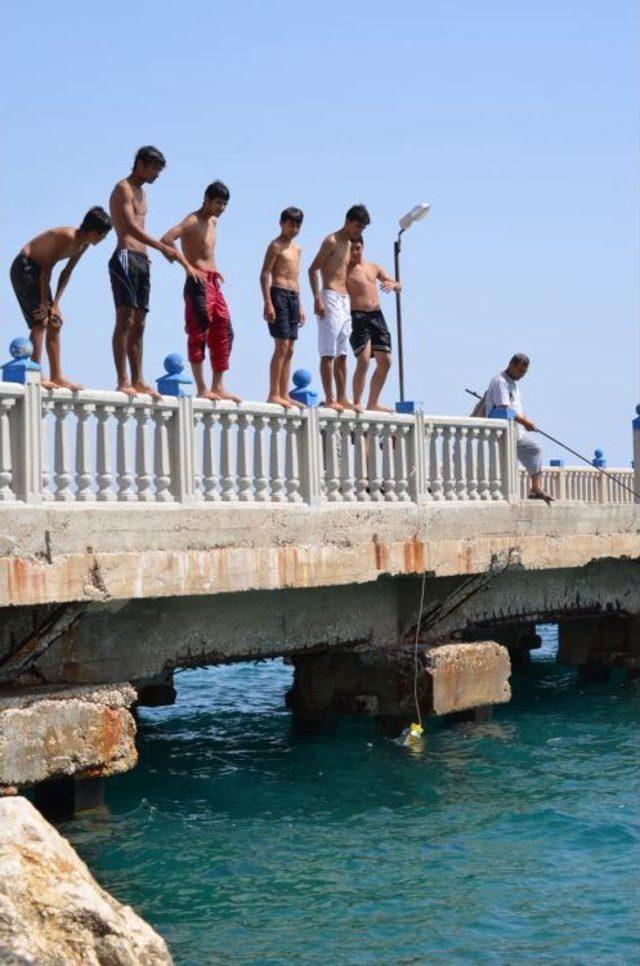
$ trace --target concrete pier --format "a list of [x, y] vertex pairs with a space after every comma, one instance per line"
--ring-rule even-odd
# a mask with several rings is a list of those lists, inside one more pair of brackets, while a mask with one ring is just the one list
[[[0, 689], [0, 788], [102, 777], [135, 764], [133, 708], [173, 702], [175, 669], [279, 656], [293, 660], [297, 671], [290, 701], [297, 714], [362, 713], [393, 717], [409, 714], [407, 655], [417, 632], [420, 648], [420, 699], [425, 714], [451, 714], [508, 701], [510, 661], [523, 661], [537, 642], [535, 623], [561, 622], [561, 658], [574, 664], [638, 666], [637, 637], [627, 622], [640, 617], [640, 508], [625, 489], [639, 473], [620, 468], [606, 484], [593, 467], [545, 469], [545, 486], [559, 498], [552, 507], [522, 498], [527, 484], [516, 466], [514, 424], [503, 419], [369, 413], [358, 415], [319, 409], [294, 412], [263, 403], [235, 405], [186, 398], [130, 399], [119, 393], [46, 391], [29, 376], [25, 385], [0, 384]], [[582, 642], [604, 620], [594, 645]]]

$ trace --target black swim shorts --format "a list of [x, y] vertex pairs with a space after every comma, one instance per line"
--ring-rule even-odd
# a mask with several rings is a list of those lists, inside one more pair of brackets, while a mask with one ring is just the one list
[[272, 337], [276, 339], [296, 340], [298, 336], [299, 318], [299, 299], [298, 292], [278, 287], [273, 285], [270, 290], [271, 298], [275, 311], [275, 320], [269, 323], [269, 330]]
[[382, 312], [379, 308], [372, 311], [351, 311], [352, 325], [352, 331], [350, 337], [350, 343], [356, 358], [365, 349], [367, 342], [371, 342], [372, 352], [391, 352], [391, 336]]
[[108, 264], [115, 307], [124, 306], [131, 306], [144, 312], [148, 311], [149, 307], [150, 285], [150, 265], [149, 258], [145, 253], [123, 249], [116, 249], [110, 259]]
[[[10, 269], [10, 279], [17, 299], [25, 319], [29, 328], [43, 323], [34, 317], [34, 313], [39, 307], [41, 302], [40, 289], [41, 266], [23, 252], [19, 252], [13, 262]], [[52, 302], [52, 295], [50, 287], [48, 293], [48, 301]]]

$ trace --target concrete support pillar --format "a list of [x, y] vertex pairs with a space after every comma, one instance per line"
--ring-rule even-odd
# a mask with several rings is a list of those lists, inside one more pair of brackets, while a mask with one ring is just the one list
[[[636, 408], [636, 417], [632, 420], [633, 443], [633, 449], [634, 483], [633, 488], [636, 494], [640, 494], [640, 404]], [[635, 503], [640, 502], [640, 498], [635, 496]]]
[[629, 615], [604, 615], [567, 620], [559, 622], [559, 647], [557, 661], [561, 664], [594, 670], [620, 667], [634, 671], [640, 669], [640, 617]]
[[[294, 683], [287, 697], [287, 704], [298, 718], [313, 721], [335, 715], [409, 719], [415, 716], [414, 685], [414, 655], [411, 646], [393, 649], [354, 649], [293, 657]], [[494, 642], [484, 642], [445, 644], [435, 647], [420, 647], [418, 654], [417, 696], [422, 715], [443, 715], [509, 701], [511, 695], [509, 686], [510, 664], [508, 650]]]
[[44, 817], [57, 821], [69, 819], [82, 812], [104, 807], [105, 778], [84, 778], [64, 777], [46, 781], [36, 786], [34, 790], [34, 804]]
[[[523, 666], [529, 664], [531, 659], [530, 652], [541, 647], [541, 638], [536, 632], [535, 623], [530, 622], [520, 624], [483, 628], [484, 632], [494, 640], [508, 649], [512, 666]], [[475, 638], [480, 635], [474, 634]]]
[[177, 692], [175, 688], [173, 671], [168, 671], [155, 677], [133, 682], [137, 693], [137, 698], [134, 707], [151, 707], [166, 706], [175, 704]]

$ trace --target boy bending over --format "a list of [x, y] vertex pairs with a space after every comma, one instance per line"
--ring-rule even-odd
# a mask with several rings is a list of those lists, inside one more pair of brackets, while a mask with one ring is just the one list
[[282, 212], [280, 219], [280, 235], [268, 245], [260, 277], [260, 283], [264, 300], [264, 319], [269, 323], [269, 331], [274, 340], [274, 350], [270, 365], [270, 384], [267, 402], [280, 404], [286, 407], [303, 406], [289, 396], [290, 371], [295, 342], [298, 336], [298, 327], [304, 325], [306, 318], [299, 300], [299, 277], [301, 249], [293, 240], [298, 234], [304, 217], [300, 208], [290, 207]]
[[[87, 212], [79, 228], [67, 227], [52, 228], [38, 235], [24, 246], [11, 265], [10, 278], [17, 299], [30, 331], [30, 337], [33, 347], [33, 360], [40, 365], [42, 357], [42, 347], [46, 337], [46, 347], [50, 368], [50, 379], [41, 383], [46, 388], [60, 387], [75, 390], [83, 387], [69, 381], [62, 375], [60, 357], [60, 331], [63, 321], [59, 306], [60, 301], [75, 267], [88, 247], [103, 240], [111, 228], [111, 218], [101, 207], [94, 207]], [[69, 260], [59, 276], [55, 297], [51, 293], [50, 282], [53, 268], [56, 263], [65, 259]]]
[[[229, 359], [234, 337], [228, 307], [221, 289], [224, 278], [216, 268], [215, 255], [217, 221], [226, 208], [230, 195], [228, 188], [221, 181], [215, 181], [206, 188], [202, 205], [198, 210], [188, 215], [177, 225], [165, 233], [161, 242], [175, 248], [176, 241], [180, 239], [184, 258], [199, 272], [199, 278], [187, 277], [184, 289], [185, 311], [185, 328], [188, 338], [188, 355], [199, 397], [217, 400], [224, 399], [240, 402], [240, 398], [226, 390], [223, 384], [224, 374], [229, 367]], [[211, 389], [208, 389], [204, 378], [203, 365], [207, 346], [209, 350], [213, 374]]]
[[363, 394], [369, 362], [373, 353], [376, 363], [376, 368], [372, 377], [366, 410], [393, 412], [390, 408], [380, 405], [379, 398], [391, 365], [391, 336], [381, 309], [376, 284], [380, 282], [380, 289], [385, 292], [400, 291], [401, 287], [381, 266], [363, 261], [364, 242], [361, 235], [352, 240], [347, 277], [347, 290], [350, 298], [352, 326], [350, 343], [357, 361], [353, 382], [354, 403], [359, 406]]

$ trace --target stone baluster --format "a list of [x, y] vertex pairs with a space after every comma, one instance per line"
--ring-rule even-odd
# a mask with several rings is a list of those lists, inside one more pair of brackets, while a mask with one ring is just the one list
[[480, 500], [485, 501], [490, 499], [487, 452], [487, 440], [491, 432], [489, 428], [480, 428], [479, 433], [477, 454], [478, 456], [478, 492]]
[[355, 485], [355, 491], [356, 499], [361, 502], [366, 502], [370, 501], [369, 482], [367, 469], [368, 463], [367, 453], [369, 437], [368, 433], [369, 429], [369, 423], [364, 420], [357, 419], [355, 423], [355, 458], [354, 463]]
[[282, 471], [281, 448], [281, 432], [285, 423], [285, 419], [281, 416], [272, 416], [270, 419], [270, 455], [269, 460], [271, 501], [278, 503], [286, 501], [285, 482]]
[[286, 442], [285, 474], [287, 495], [289, 502], [297, 503], [303, 502], [300, 490], [299, 439], [299, 431], [303, 420], [298, 416], [289, 416], [285, 422]]
[[249, 443], [249, 431], [253, 421], [253, 415], [241, 411], [237, 418], [238, 423], [237, 442], [237, 469], [238, 499], [242, 502], [252, 502], [254, 498], [252, 488], [251, 465]]
[[201, 454], [203, 449], [200, 445], [201, 432], [200, 434], [200, 426], [204, 424], [204, 414], [202, 410], [193, 408], [193, 452], [194, 482], [194, 498], [196, 502], [202, 502], [204, 499], [203, 486], [204, 486]]
[[456, 499], [455, 486], [455, 482], [452, 454], [452, 447], [456, 432], [455, 428], [451, 426], [446, 426], [443, 430], [443, 492], [445, 500], [451, 501]]
[[135, 434], [135, 479], [137, 491], [137, 498], [139, 502], [155, 502], [155, 496], [151, 489], [153, 481], [150, 462], [146, 428], [151, 414], [151, 407], [143, 406], [135, 410], [136, 429]]
[[221, 416], [220, 470], [222, 490], [222, 500], [226, 502], [234, 502], [238, 500], [237, 487], [237, 477], [234, 471], [232, 455], [233, 449], [233, 426], [238, 422], [238, 414], [224, 411]]
[[48, 502], [53, 500], [53, 494], [50, 489], [51, 479], [49, 436], [49, 415], [53, 410], [53, 401], [49, 399], [42, 399], [41, 422], [41, 456], [42, 478], [42, 497], [43, 501]]
[[395, 491], [398, 502], [406, 502], [411, 500], [411, 495], [409, 491], [409, 480], [407, 462], [407, 444], [412, 428], [408, 425], [403, 423], [397, 425], [395, 451], [394, 455], [395, 471], [395, 480], [396, 484]]
[[490, 431], [489, 440], [489, 482], [490, 496], [492, 500], [496, 501], [504, 499], [501, 485], [502, 481], [500, 476], [501, 458], [500, 446], [501, 442], [504, 437], [504, 432], [500, 429], [494, 429]]
[[340, 483], [340, 469], [338, 449], [339, 443], [340, 426], [337, 418], [333, 417], [324, 421], [325, 431], [325, 459], [326, 465], [325, 484], [326, 488], [325, 499], [330, 502], [341, 502]]
[[137, 497], [133, 489], [134, 476], [132, 467], [129, 434], [129, 421], [134, 412], [134, 407], [130, 405], [116, 407], [117, 428], [116, 441], [117, 496], [119, 502], [135, 502]]
[[110, 405], [99, 405], [96, 410], [97, 427], [96, 432], [96, 470], [97, 500], [101, 502], [110, 502], [116, 500], [116, 495], [112, 488], [113, 480], [113, 474], [111, 454], [111, 427], [110, 420], [116, 408]]
[[259, 414], [254, 417], [253, 469], [255, 488], [255, 502], [269, 502], [269, 478], [267, 472], [265, 457], [265, 435], [269, 426], [269, 416]]
[[168, 409], [156, 409], [152, 412], [155, 426], [154, 435], [154, 458], [155, 496], [156, 502], [173, 502], [173, 495], [170, 490], [171, 485], [169, 439], [169, 432], [168, 425], [173, 416], [173, 411]]
[[75, 411], [77, 419], [76, 432], [75, 466], [76, 470], [75, 482], [76, 486], [76, 500], [80, 502], [91, 502], [95, 501], [95, 495], [91, 488], [93, 473], [92, 475], [90, 444], [89, 417], [96, 409], [95, 404], [76, 403]]
[[633, 496], [625, 491], [627, 502], [640, 502], [640, 404], [635, 409], [635, 416], [632, 422], [633, 460], [633, 474], [628, 482], [629, 487], [638, 495]]
[[382, 489], [383, 482], [382, 471], [382, 454], [380, 446], [383, 428], [383, 424], [379, 422], [371, 422], [368, 437], [369, 444], [368, 449], [368, 462], [370, 494], [372, 502], [379, 502], [384, 500], [384, 495]]
[[468, 431], [468, 427], [457, 427], [455, 432], [454, 445], [454, 464], [455, 486], [456, 496], [459, 501], [466, 501], [468, 498], [466, 472], [464, 461]]
[[429, 444], [429, 473], [428, 478], [431, 491], [431, 499], [435, 501], [439, 501], [443, 499], [443, 477], [441, 453], [441, 441], [443, 438], [443, 427], [432, 425]]
[[466, 438], [466, 446], [465, 463], [467, 490], [467, 500], [474, 501], [478, 499], [478, 489], [477, 468], [476, 449], [478, 434], [478, 429], [474, 427], [468, 430]]
[[217, 472], [216, 433], [216, 427], [218, 420], [217, 414], [213, 411], [205, 411], [203, 418], [203, 475], [204, 497], [206, 502], [220, 501], [220, 495], [218, 490], [219, 478]]
[[383, 434], [382, 437], [382, 488], [385, 501], [392, 502], [397, 502], [395, 473], [394, 472], [394, 447], [397, 441], [397, 427], [395, 423], [385, 423], [382, 429]]
[[55, 500], [61, 502], [68, 502], [73, 501], [74, 497], [70, 487], [72, 478], [68, 434], [66, 423], [66, 417], [73, 407], [71, 402], [56, 401], [54, 405], [55, 425], [54, 469], [55, 491]]
[[356, 499], [355, 494], [355, 487], [354, 472], [351, 467], [354, 465], [354, 446], [352, 440], [355, 440], [355, 421], [352, 419], [341, 421], [340, 426], [340, 451], [340, 490], [343, 502], [352, 502]]
[[15, 404], [15, 398], [0, 398], [0, 502], [12, 502], [16, 499], [13, 490], [13, 468], [10, 432], [10, 420], [9, 413]]

